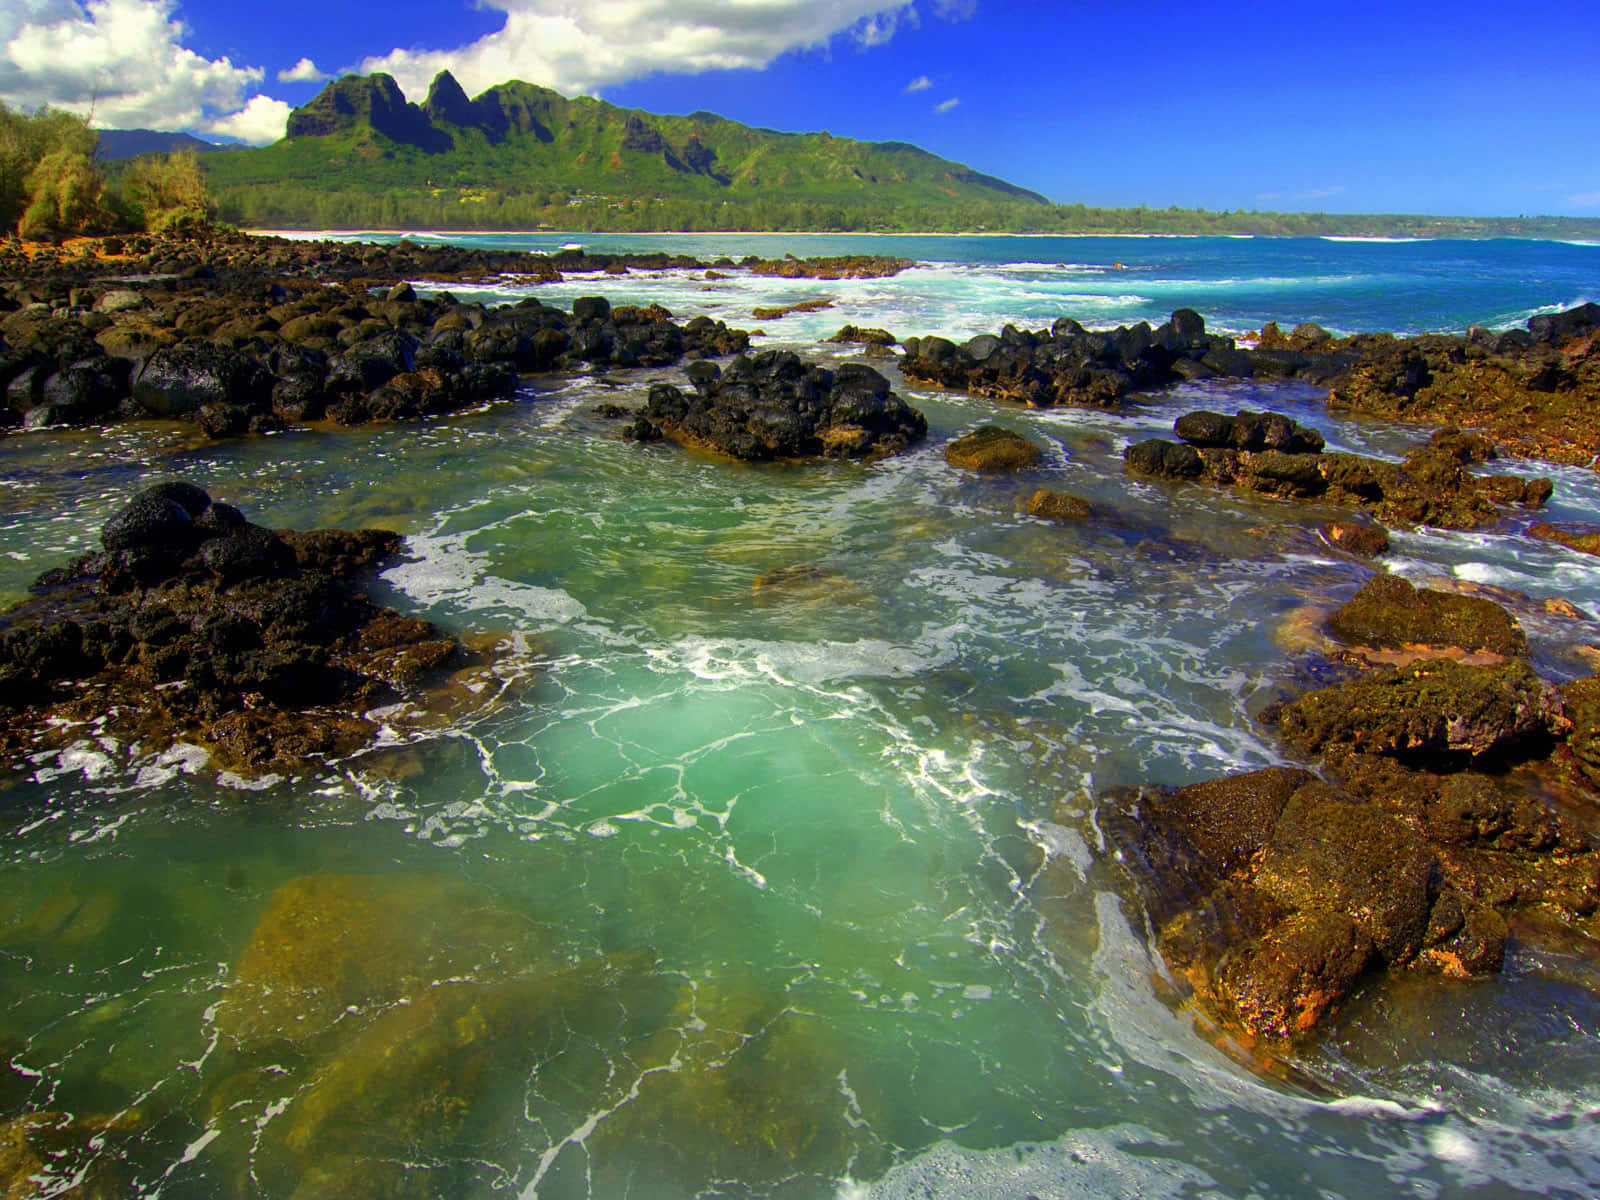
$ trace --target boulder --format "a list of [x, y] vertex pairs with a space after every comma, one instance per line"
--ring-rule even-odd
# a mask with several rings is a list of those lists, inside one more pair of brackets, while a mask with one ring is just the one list
[[1485, 651], [1504, 656], [1527, 655], [1527, 640], [1517, 621], [1501, 606], [1485, 598], [1415, 587], [1401, 577], [1381, 573], [1370, 579], [1352, 599], [1333, 613], [1328, 627], [1340, 640], [1357, 645], [1381, 648], [1450, 648], [1469, 652]]
[[867, 367], [848, 363], [833, 371], [805, 363], [790, 352], [770, 351], [751, 357], [737, 357], [721, 372], [709, 364], [691, 368], [692, 394], [668, 384], [655, 385], [630, 436], [642, 442], [661, 435], [736, 458], [757, 461], [827, 457], [873, 459], [904, 450], [926, 435], [926, 420], [891, 391], [885, 377]]
[[149, 414], [164, 417], [189, 417], [206, 404], [231, 404], [255, 413], [269, 407], [273, 382], [265, 368], [241, 351], [200, 343], [187, 342], [154, 351], [137, 374], [132, 389], [134, 399]]
[[1292, 455], [1320, 453], [1325, 445], [1322, 435], [1278, 413], [1242, 411], [1231, 417], [1200, 409], [1177, 419], [1174, 430], [1178, 437], [1194, 446], [1228, 448], [1250, 452], [1272, 450]]
[[1125, 466], [1130, 473], [1141, 476], [1164, 479], [1192, 479], [1200, 477], [1205, 472], [1205, 464], [1198, 452], [1191, 445], [1158, 439], [1150, 439], [1130, 446], [1124, 452]]
[[1035, 491], [1025, 504], [1024, 509], [1029, 515], [1058, 522], [1073, 522], [1085, 520], [1093, 515], [1093, 508], [1081, 498], [1042, 488]]
[[945, 449], [944, 456], [949, 465], [965, 470], [993, 473], [1023, 470], [1039, 465], [1043, 460], [1043, 452], [1035, 443], [1015, 432], [995, 425], [984, 425], [950, 443]]

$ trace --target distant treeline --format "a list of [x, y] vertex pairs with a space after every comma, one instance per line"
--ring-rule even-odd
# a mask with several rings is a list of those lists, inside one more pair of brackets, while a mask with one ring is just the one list
[[1195, 234], [1202, 235], [1424, 237], [1518, 237], [1564, 239], [1600, 239], [1600, 219], [1557, 217], [1479, 218], [1230, 211], [1171, 208], [1104, 208], [1081, 205], [996, 204], [868, 206], [800, 199], [788, 201], [765, 197], [743, 201], [688, 198], [629, 200], [568, 195], [559, 191], [449, 193], [337, 190], [256, 184], [216, 189], [219, 219], [246, 228], [345, 229], [550, 229], [601, 232], [699, 231], [986, 232], [1085, 234]]

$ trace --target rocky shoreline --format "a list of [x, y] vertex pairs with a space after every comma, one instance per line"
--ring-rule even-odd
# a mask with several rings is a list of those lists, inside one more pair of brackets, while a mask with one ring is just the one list
[[58, 748], [87, 734], [158, 755], [182, 742], [203, 747], [218, 767], [248, 776], [297, 775], [371, 746], [381, 734], [374, 710], [390, 709], [386, 722], [406, 724], [399, 708], [450, 699], [448, 691], [470, 681], [486, 706], [501, 689], [489, 687], [502, 647], [468, 644], [428, 622], [378, 605], [362, 595], [357, 582], [401, 554], [402, 538], [386, 529], [275, 531], [250, 523], [238, 509], [185, 482], [172, 481], [138, 492], [101, 530], [102, 549], [39, 576], [29, 599], [0, 617], [0, 763], [11, 772], [26, 767], [40, 749]]
[[[1517, 620], [1493, 601], [1422, 589], [1380, 573], [1325, 626], [1344, 651], [1328, 669], [1337, 681], [1285, 700], [1269, 714], [1293, 767], [1099, 797], [1099, 826], [1134, 881], [1157, 947], [1211, 1022], [1245, 1041], [1291, 1042], [1309, 1035], [1366, 980], [1384, 971], [1426, 970], [1463, 978], [1500, 970], [1509, 938], [1591, 939], [1600, 902], [1600, 693], [1593, 677], [1558, 685], [1535, 674]], [[911, 267], [904, 259], [699, 261], [666, 256], [528, 255], [405, 245], [380, 247], [227, 237], [199, 245], [130, 239], [40, 261], [1, 247], [0, 424], [18, 430], [176, 418], [214, 439], [272, 432], [294, 425], [424, 419], [512, 396], [527, 376], [682, 366], [687, 387], [655, 382], [642, 408], [611, 411], [635, 443], [665, 441], [745, 461], [872, 460], [916, 447], [929, 427], [881, 373], [857, 362], [824, 367], [782, 350], [747, 355], [751, 335], [718, 322], [588, 297], [560, 310], [533, 298], [498, 308], [417, 294], [411, 280], [464, 284], [507, 275], [547, 281], [566, 273], [672, 269], [814, 278], [878, 277]], [[365, 599], [359, 580], [402, 549], [392, 532], [268, 531], [192, 485], [170, 482], [137, 494], [101, 531], [102, 550], [40, 577], [30, 599], [0, 618], [0, 759], [11, 767], [82, 729], [147, 747], [194, 742], [230, 771], [293, 775], [372, 746], [380, 729], [370, 713], [460, 691], [463, 674], [493, 672], [497, 653]], [[1483, 529], [1550, 500], [1551, 481], [1482, 473], [1502, 448], [1588, 466], [1600, 455], [1600, 307], [1588, 305], [1497, 336], [1333, 338], [1314, 326], [1264, 329], [1252, 344], [1207, 333], [1200, 314], [1181, 308], [1165, 323], [1092, 333], [1066, 317], [1044, 331], [1008, 328], [958, 344], [936, 336], [905, 340], [903, 378], [1015, 404], [1116, 409], [1136, 393], [1191, 380], [1296, 380], [1329, 387], [1331, 405], [1383, 417], [1453, 423], [1398, 463], [1327, 451], [1321, 434], [1278, 413], [1192, 411], [1165, 437], [1128, 446], [1126, 472], [1151, 487], [1213, 486], [1352, 510], [1324, 530], [1330, 544], [1366, 558], [1383, 553], [1389, 528]], [[988, 424], [942, 448], [951, 469], [980, 473], [1032, 470], [1043, 455], [1030, 439]], [[1063, 525], [1096, 519], [1087, 502], [1040, 487], [1023, 510]], [[1535, 525], [1532, 534], [1595, 553], [1600, 530]], [[886, 352], [888, 332], [847, 328], [834, 338]]]

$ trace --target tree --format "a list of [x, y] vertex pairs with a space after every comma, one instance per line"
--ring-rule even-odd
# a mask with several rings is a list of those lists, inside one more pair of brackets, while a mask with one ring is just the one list
[[106, 198], [103, 178], [89, 156], [68, 146], [63, 146], [41, 158], [27, 177], [28, 203], [17, 224], [18, 232], [25, 238], [59, 239], [76, 235], [106, 232], [115, 225], [114, 216]]
[[210, 225], [216, 214], [216, 204], [208, 192], [196, 157], [192, 152], [182, 151], [157, 159], [152, 156], [141, 158], [129, 166], [123, 177], [123, 197], [133, 219], [151, 233], [186, 233], [202, 230]]
[[[64, 151], [73, 158], [78, 176], [86, 166], [91, 174], [99, 176], [92, 159], [99, 137], [81, 117], [46, 106], [32, 112], [14, 110], [0, 102], [0, 229], [12, 229], [33, 205], [36, 185], [35, 172], [47, 157]], [[59, 174], [63, 164], [58, 163], [55, 173]]]

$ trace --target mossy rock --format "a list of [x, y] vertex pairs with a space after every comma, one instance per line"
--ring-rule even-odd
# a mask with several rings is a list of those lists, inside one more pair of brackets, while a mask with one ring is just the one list
[[1329, 544], [1358, 557], [1371, 559], [1385, 553], [1390, 549], [1390, 539], [1387, 531], [1380, 526], [1363, 524], [1351, 521], [1335, 521], [1322, 526], [1321, 533]]
[[945, 459], [950, 465], [961, 469], [982, 472], [1010, 472], [1034, 467], [1043, 461], [1043, 452], [1034, 442], [1012, 431], [993, 425], [985, 425], [949, 444], [945, 450]]
[[1436, 658], [1401, 669], [1380, 670], [1337, 686], [1308, 693], [1286, 706], [1279, 715], [1279, 732], [1292, 745], [1312, 755], [1340, 743], [1361, 752], [1412, 758], [1466, 757], [1472, 759], [1506, 756], [1539, 749], [1560, 721], [1560, 698], [1524, 663], [1510, 662], [1493, 666], [1471, 666]]
[[1384, 648], [1441, 647], [1475, 651], [1484, 650], [1504, 656], [1526, 656], [1529, 647], [1520, 625], [1503, 607], [1485, 598], [1417, 588], [1401, 577], [1384, 574], [1369, 579], [1356, 596], [1332, 615], [1328, 624], [1334, 635], [1351, 644]]
[[1094, 514], [1088, 502], [1071, 495], [1041, 488], [1034, 492], [1025, 503], [1023, 510], [1032, 516], [1063, 523], [1086, 520]]

